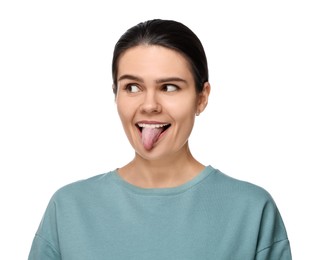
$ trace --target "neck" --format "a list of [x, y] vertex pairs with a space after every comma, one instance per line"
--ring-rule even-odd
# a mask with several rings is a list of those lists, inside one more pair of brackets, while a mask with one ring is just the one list
[[166, 188], [179, 186], [192, 179], [204, 169], [204, 165], [198, 162], [192, 155], [187, 146], [185, 151], [178, 154], [171, 155], [171, 156], [155, 160], [150, 160], [143, 158], [136, 153], [133, 160], [125, 166], [119, 169], [118, 172], [124, 180], [136, 186], [144, 188]]

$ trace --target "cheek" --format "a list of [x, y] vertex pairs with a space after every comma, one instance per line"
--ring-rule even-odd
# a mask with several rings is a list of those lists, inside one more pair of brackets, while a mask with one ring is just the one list
[[197, 103], [196, 98], [184, 97], [186, 98], [180, 98], [177, 100], [171, 100], [170, 102], [166, 103], [166, 108], [174, 114], [176, 118], [179, 118], [192, 117], [195, 115], [197, 107], [196, 105]]
[[187, 103], [183, 102], [176, 106], [172, 107], [170, 111], [171, 115], [172, 115], [173, 119], [177, 125], [179, 130], [182, 130], [183, 133], [191, 131], [193, 127], [195, 119], [195, 113], [194, 104], [192, 103]]
[[117, 107], [117, 111], [119, 116], [122, 123], [125, 124], [128, 120], [129, 122], [131, 115], [129, 114], [131, 114], [128, 108], [130, 107], [119, 100], [118, 102], [118, 100], [116, 101]]

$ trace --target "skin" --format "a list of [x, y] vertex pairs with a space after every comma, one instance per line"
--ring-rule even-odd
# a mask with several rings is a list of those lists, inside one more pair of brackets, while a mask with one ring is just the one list
[[[178, 186], [192, 179], [203, 170], [205, 166], [196, 160], [192, 155], [189, 148], [188, 140], [193, 128], [196, 114], [201, 113], [206, 107], [210, 91], [210, 86], [208, 82], [204, 84], [204, 88], [201, 94], [196, 93], [195, 82], [188, 62], [179, 52], [160, 46], [142, 45], [128, 49], [123, 53], [118, 62], [118, 89], [116, 97], [117, 109], [125, 132], [130, 143], [135, 151], [135, 157], [130, 163], [118, 169], [118, 173], [126, 181], [136, 186], [144, 188], [165, 188]], [[151, 149], [146, 149], [142, 143], [141, 133], [136, 124], [141, 123], [163, 123], [171, 125], [161, 136]]]

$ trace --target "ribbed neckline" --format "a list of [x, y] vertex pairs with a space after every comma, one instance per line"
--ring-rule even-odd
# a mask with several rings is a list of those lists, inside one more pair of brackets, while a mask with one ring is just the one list
[[111, 172], [111, 176], [122, 186], [126, 188], [135, 193], [146, 195], [165, 196], [178, 194], [184, 192], [189, 189], [193, 187], [201, 182], [213, 172], [216, 170], [210, 165], [208, 165], [196, 176], [194, 178], [183, 184], [175, 187], [167, 188], [142, 188], [134, 185], [125, 181], [119, 174], [117, 170]]

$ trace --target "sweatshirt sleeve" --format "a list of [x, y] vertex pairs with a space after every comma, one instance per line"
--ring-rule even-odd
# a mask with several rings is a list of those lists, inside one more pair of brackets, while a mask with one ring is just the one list
[[258, 260], [271, 260], [275, 259], [284, 260], [290, 260], [292, 259], [289, 242], [288, 239], [283, 239], [285, 240], [278, 241], [269, 247], [265, 248], [258, 252], [255, 259]]
[[287, 235], [286, 229], [283, 222], [282, 218], [277, 207], [272, 198], [270, 198], [265, 205], [262, 212], [262, 216], [260, 226], [260, 230], [258, 238], [257, 245], [256, 260], [276, 260], [274, 259], [283, 260], [292, 260], [291, 251], [289, 241]]
[[28, 260], [61, 260], [60, 254], [49, 241], [46, 240], [37, 234], [36, 234], [33, 241], [31, 249], [29, 255]]
[[52, 197], [50, 201], [39, 226], [33, 241], [29, 255], [28, 260], [60, 260], [61, 258], [59, 247], [59, 243], [57, 227], [56, 204]]

